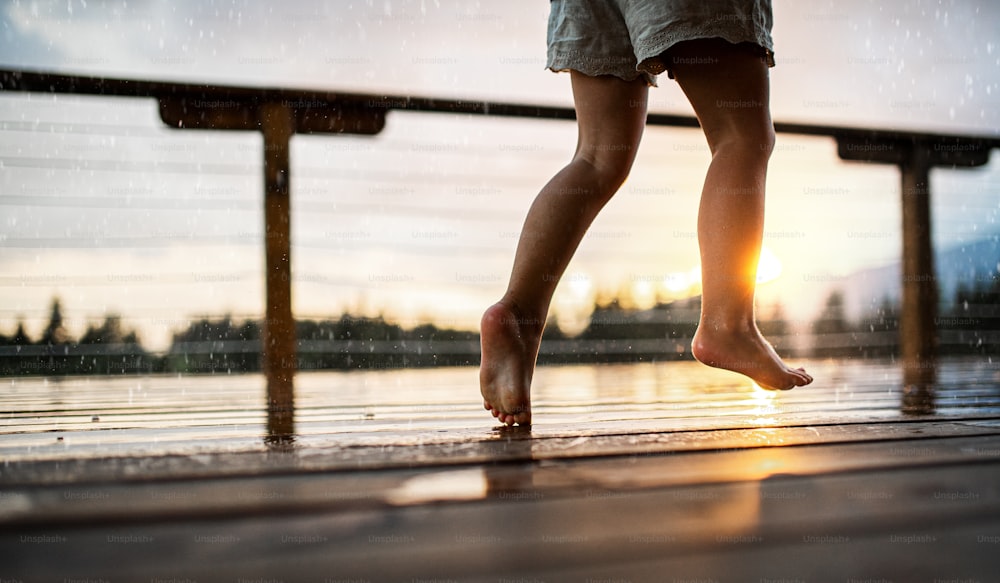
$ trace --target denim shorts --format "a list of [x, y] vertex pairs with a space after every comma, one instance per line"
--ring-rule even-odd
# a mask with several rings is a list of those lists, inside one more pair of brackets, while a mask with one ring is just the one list
[[547, 67], [554, 71], [574, 70], [590, 76], [612, 75], [627, 81], [643, 76], [650, 85], [655, 85], [656, 75], [666, 72], [673, 78], [665, 53], [675, 44], [685, 41], [708, 38], [720, 38], [735, 44], [746, 44], [759, 52], [768, 65], [773, 67], [772, 17], [771, 0], [551, 0], [548, 33]]

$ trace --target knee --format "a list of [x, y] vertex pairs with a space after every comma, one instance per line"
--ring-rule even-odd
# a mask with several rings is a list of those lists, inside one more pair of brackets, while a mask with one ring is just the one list
[[596, 186], [594, 194], [596, 198], [607, 199], [614, 195], [625, 181], [631, 170], [635, 155], [635, 148], [627, 146], [606, 146], [608, 147], [581, 148], [576, 157], [576, 161], [586, 165], [593, 177], [593, 182]]
[[765, 157], [769, 158], [773, 151], [775, 146], [776, 137], [774, 128], [772, 123], [769, 122], [760, 129], [759, 134], [753, 139], [757, 148]]
[[768, 121], [752, 124], [743, 124], [719, 131], [712, 135], [708, 136], [709, 142], [713, 155], [721, 151], [737, 151], [743, 155], [761, 159], [765, 161], [769, 159], [774, 149], [776, 137], [772, 122]]
[[595, 166], [597, 170], [599, 177], [598, 181], [599, 189], [609, 198], [615, 194], [626, 180], [630, 172], [632, 164], [631, 160], [624, 161], [620, 160], [611, 161]]

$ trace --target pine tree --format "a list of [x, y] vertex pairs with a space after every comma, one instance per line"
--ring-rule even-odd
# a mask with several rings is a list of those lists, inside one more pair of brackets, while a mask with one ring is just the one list
[[17, 346], [21, 346], [28, 345], [32, 343], [31, 339], [28, 336], [25, 331], [23, 322], [19, 320], [15, 334], [11, 340], [11, 344]]
[[839, 290], [831, 292], [826, 301], [825, 307], [817, 320], [813, 322], [812, 330], [815, 335], [834, 334], [848, 332], [850, 328], [845, 314], [843, 294]]
[[54, 298], [52, 304], [49, 321], [40, 341], [41, 345], [61, 345], [69, 342], [69, 338], [64, 326], [64, 322], [61, 310], [61, 303], [58, 298]]

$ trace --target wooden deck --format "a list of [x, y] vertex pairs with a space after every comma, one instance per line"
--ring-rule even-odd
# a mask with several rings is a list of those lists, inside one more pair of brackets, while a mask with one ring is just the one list
[[266, 440], [262, 378], [220, 376], [209, 391], [176, 394], [177, 379], [67, 380], [42, 395], [40, 382], [11, 382], [0, 391], [4, 412], [0, 443], [0, 581], [473, 581], [512, 582], [765, 581], [1000, 581], [1000, 364], [980, 359], [944, 361], [934, 394], [905, 394], [897, 366], [886, 363], [807, 362], [818, 381], [811, 387], [778, 394], [755, 391], [735, 377], [690, 364], [541, 368], [537, 376], [536, 424], [529, 430], [495, 428], [475, 400], [474, 369], [299, 376], [295, 441]]

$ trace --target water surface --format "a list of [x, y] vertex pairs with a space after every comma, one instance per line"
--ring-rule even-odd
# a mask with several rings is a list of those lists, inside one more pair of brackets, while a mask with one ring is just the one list
[[[785, 392], [761, 391], [745, 378], [692, 362], [551, 366], [538, 368], [535, 379], [533, 436], [615, 434], [662, 430], [745, 428], [848, 423], [920, 417], [973, 418], [995, 413], [1000, 406], [1000, 366], [982, 358], [946, 360], [941, 364], [939, 382], [929, 401], [914, 400], [904, 390], [898, 365], [891, 362], [832, 360], [802, 362], [817, 379], [813, 385]], [[0, 455], [4, 460], [81, 458], [129, 455], [194, 454], [264, 449], [267, 426], [264, 376], [257, 374], [238, 375], [41, 378], [7, 378], [0, 384]], [[399, 446], [494, 439], [497, 424], [482, 408], [476, 367], [454, 368], [305, 372], [296, 377], [295, 442], [303, 446], [340, 447], [355, 445]]]

